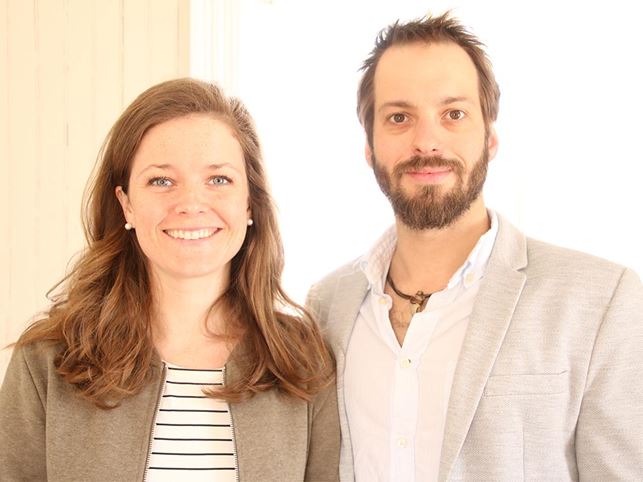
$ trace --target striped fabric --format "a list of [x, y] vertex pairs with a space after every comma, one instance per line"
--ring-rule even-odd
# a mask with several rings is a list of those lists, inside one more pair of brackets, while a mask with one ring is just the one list
[[237, 480], [235, 448], [228, 403], [204, 396], [203, 389], [223, 385], [223, 370], [204, 370], [188, 369], [167, 365], [167, 376], [155, 423], [149, 457], [146, 481], [199, 481], [203, 480], [214, 481], [233, 482]]

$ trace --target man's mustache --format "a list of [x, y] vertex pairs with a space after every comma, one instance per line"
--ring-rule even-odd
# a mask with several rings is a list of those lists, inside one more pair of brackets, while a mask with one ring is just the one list
[[463, 167], [461, 163], [456, 160], [445, 158], [441, 156], [414, 156], [409, 159], [397, 165], [394, 169], [394, 173], [398, 178], [409, 171], [417, 170], [428, 167], [438, 168], [439, 167], [446, 167], [451, 168], [453, 172], [459, 176], [463, 173]]

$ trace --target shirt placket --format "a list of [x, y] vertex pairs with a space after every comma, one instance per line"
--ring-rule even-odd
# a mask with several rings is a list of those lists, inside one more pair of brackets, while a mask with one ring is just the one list
[[417, 425], [418, 407], [418, 380], [417, 373], [418, 357], [403, 348], [398, 351], [395, 361], [395, 371], [392, 404], [390, 443], [391, 476], [390, 480], [403, 481], [415, 481], [415, 434]]

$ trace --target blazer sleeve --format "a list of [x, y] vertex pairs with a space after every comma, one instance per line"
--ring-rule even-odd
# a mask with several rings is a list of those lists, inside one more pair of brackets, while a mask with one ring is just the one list
[[24, 353], [32, 347], [14, 349], [0, 392], [0, 480], [14, 481], [47, 480], [45, 449], [45, 414], [46, 384], [30, 364]]
[[339, 464], [340, 442], [339, 421], [338, 417], [336, 385], [333, 381], [331, 385], [317, 395], [311, 407], [311, 413], [310, 434], [305, 477], [305, 482], [334, 482], [339, 481]]
[[630, 270], [625, 270], [614, 292], [597, 335], [588, 370], [587, 380], [576, 431], [576, 453], [580, 480], [640, 480], [643, 469], [643, 286], [635, 273]]

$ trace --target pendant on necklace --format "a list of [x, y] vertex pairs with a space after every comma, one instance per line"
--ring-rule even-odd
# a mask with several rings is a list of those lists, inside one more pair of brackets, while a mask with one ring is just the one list
[[409, 300], [410, 302], [411, 316], [412, 316], [419, 311], [423, 311], [429, 298], [432, 294], [426, 294], [422, 291], [418, 291], [415, 296], [411, 296]]

